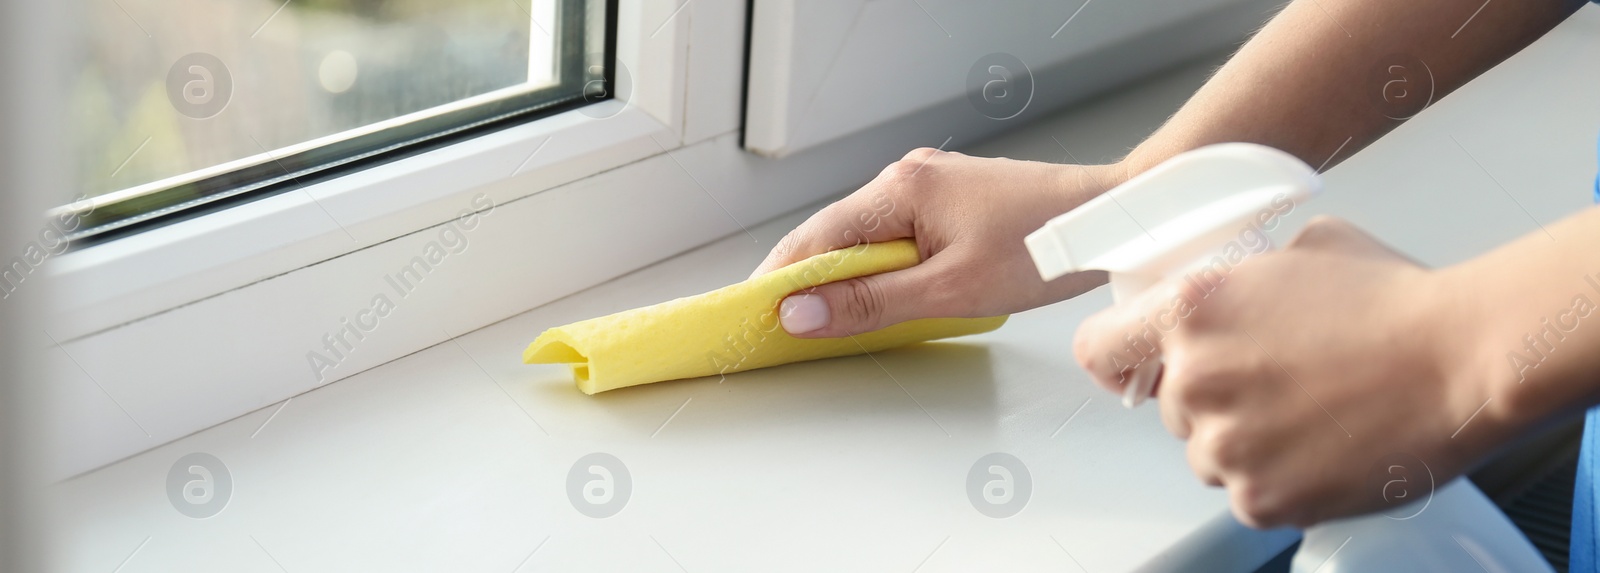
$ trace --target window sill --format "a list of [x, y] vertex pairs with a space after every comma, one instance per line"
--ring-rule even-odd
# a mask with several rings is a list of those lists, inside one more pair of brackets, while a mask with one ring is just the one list
[[[1156, 560], [1182, 570], [1266, 560], [1293, 543], [1294, 531], [1251, 532], [1228, 518], [1225, 493], [1196, 483], [1183, 461], [1182, 444], [1165, 434], [1154, 407], [1128, 412], [1098, 390], [1072, 362], [1063, 329], [1108, 303], [1104, 292], [1018, 315], [999, 331], [955, 341], [713, 378], [662, 383], [586, 397], [575, 389], [566, 367], [521, 365], [520, 351], [542, 328], [714, 289], [742, 279], [777, 239], [820, 205], [750, 229], [758, 243], [739, 233], [615, 280], [57, 485], [65, 567], [77, 571], [113, 566], [148, 537], [150, 545], [136, 558], [172, 569], [205, 568], [261, 556], [255, 542], [285, 566], [312, 564], [329, 569], [512, 569], [544, 543], [534, 560], [598, 570], [647, 570], [667, 564], [644, 531], [676, 558], [706, 570], [760, 569], [798, 542], [825, 549], [790, 563], [797, 570], [891, 570], [924, 558], [947, 538], [936, 560], [1013, 571], [1061, 566], [1069, 557], [1092, 570], [1133, 570]], [[974, 527], [980, 519], [960, 487], [973, 461], [992, 451], [1010, 452], [1024, 460], [1033, 478], [1033, 498], [1008, 528], [950, 528], [953, 514]], [[195, 451], [214, 455], [235, 483], [232, 501], [201, 530], [175, 513], [168, 497], [119, 486], [163, 475], [180, 458]], [[572, 510], [564, 481], [575, 460], [596, 450], [622, 459], [632, 479], [632, 499], [617, 518], [597, 521]], [[396, 550], [395, 540], [428, 540], [413, 550]], [[1038, 532], [1017, 538], [1010, 529]]]

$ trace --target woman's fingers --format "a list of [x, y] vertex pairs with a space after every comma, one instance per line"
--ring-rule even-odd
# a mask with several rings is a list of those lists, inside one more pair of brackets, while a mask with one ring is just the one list
[[800, 338], [817, 338], [838, 337], [872, 331], [909, 320], [933, 317], [965, 316], [967, 310], [955, 302], [956, 292], [938, 286], [947, 283], [952, 275], [949, 262], [951, 256], [939, 256], [902, 270], [833, 282], [792, 294], [781, 303], [779, 317], [786, 332]]
[[822, 209], [784, 237], [750, 276], [758, 276], [818, 254], [866, 243], [874, 243], [912, 237], [912, 207], [899, 198], [910, 197], [924, 175], [924, 168], [936, 155], [947, 152], [925, 148], [912, 151], [901, 160], [889, 165], [872, 181], [854, 193]]
[[1146, 376], [1158, 371], [1163, 338], [1178, 327], [1179, 321], [1194, 309], [1172, 304], [1176, 297], [1173, 283], [1163, 281], [1133, 298], [1096, 313], [1081, 323], [1075, 337], [1074, 352], [1078, 361], [1100, 386], [1121, 395], [1137, 376]]

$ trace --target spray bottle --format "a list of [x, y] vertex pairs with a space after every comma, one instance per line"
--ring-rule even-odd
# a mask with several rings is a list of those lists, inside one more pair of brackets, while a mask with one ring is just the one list
[[[1271, 219], [1320, 192], [1321, 182], [1315, 170], [1287, 153], [1256, 144], [1230, 143], [1209, 146], [1179, 155], [1047, 223], [1024, 240], [1041, 276], [1048, 281], [1075, 271], [1108, 270], [1114, 299], [1124, 302], [1161, 280], [1216, 265], [1217, 256], [1230, 261], [1229, 244], [1254, 231], [1258, 252], [1272, 247], [1262, 230]], [[1427, 495], [1388, 511], [1328, 522], [1309, 528], [1291, 565], [1293, 573], [1375, 571], [1463, 571], [1480, 569], [1491, 572], [1552, 571], [1532, 545], [1482, 493], [1465, 479], [1458, 479], [1434, 491], [1431, 473], [1426, 484], [1409, 484]], [[1123, 404], [1133, 408], [1149, 396], [1160, 369], [1159, 356], [1139, 363], [1125, 385]]]
[[[1267, 146], [1244, 143], [1216, 144], [1180, 154], [1068, 212], [1051, 220], [1024, 241], [1042, 277], [1048, 281], [1069, 273], [1093, 270], [1108, 271], [1114, 300], [1121, 303], [1161, 280], [1214, 264], [1217, 259], [1238, 261], [1237, 244], [1248, 232], [1251, 253], [1272, 248], [1262, 226], [1276, 224], [1278, 216], [1321, 191], [1321, 182], [1315, 171], [1295, 157]], [[1123, 404], [1131, 408], [1141, 403], [1150, 395], [1161, 365], [1158, 357], [1141, 361], [1125, 384]]]

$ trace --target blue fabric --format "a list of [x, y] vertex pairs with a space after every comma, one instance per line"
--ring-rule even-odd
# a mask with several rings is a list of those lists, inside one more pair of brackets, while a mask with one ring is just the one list
[[1581, 449], [1577, 468], [1573, 501], [1572, 522], [1569, 556], [1569, 571], [1573, 573], [1588, 573], [1597, 571], [1596, 549], [1597, 545], [1597, 529], [1596, 510], [1595, 451], [1600, 445], [1600, 408], [1592, 408], [1586, 413]]
[[[1596, 506], [1597, 491], [1596, 472], [1596, 448], [1600, 448], [1600, 406], [1588, 410], [1585, 416], [1582, 442], [1575, 483], [1569, 556], [1569, 571], [1573, 573], [1600, 573], [1600, 563], [1596, 554], [1600, 539], [1596, 536], [1600, 529], [1600, 521], [1597, 521]], [[1594, 191], [1594, 200], [1600, 204], [1600, 175], [1597, 175]], [[1600, 147], [1597, 147], [1597, 162], [1600, 162]]]

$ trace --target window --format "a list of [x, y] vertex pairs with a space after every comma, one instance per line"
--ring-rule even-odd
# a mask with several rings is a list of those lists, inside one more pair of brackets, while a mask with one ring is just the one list
[[84, 62], [72, 79], [72, 138], [83, 199], [57, 211], [76, 211], [86, 223], [72, 239], [100, 241], [303, 186], [360, 168], [400, 158], [477, 134], [610, 97], [614, 7], [602, 0], [109, 0], [89, 7]]

